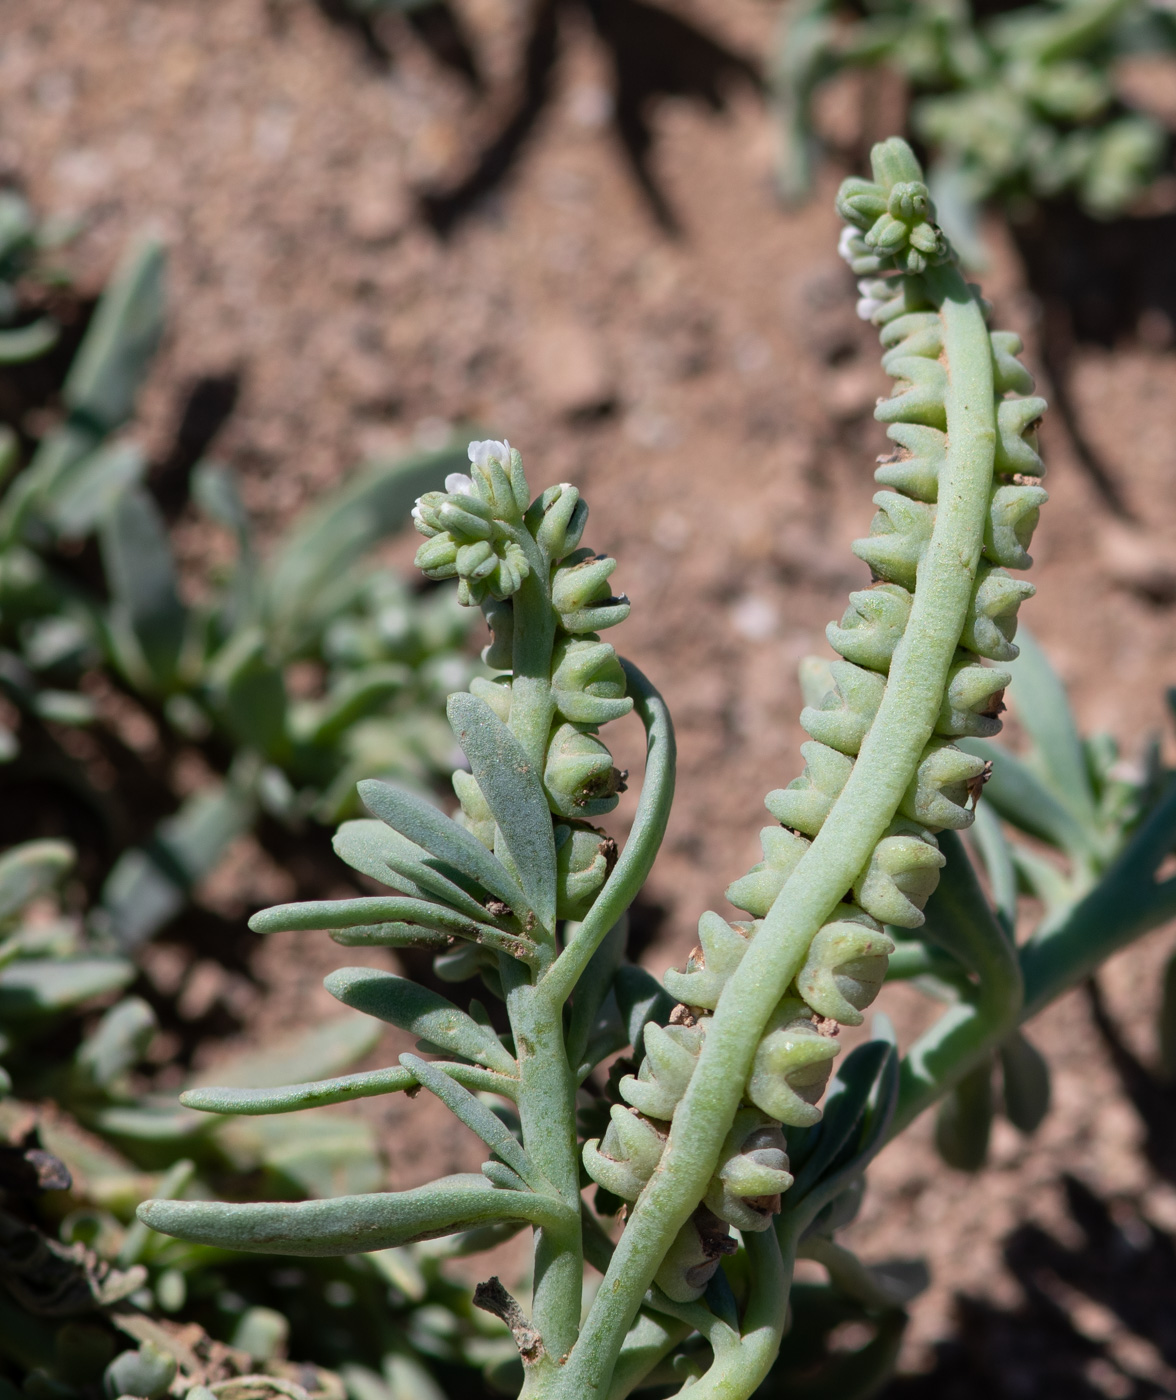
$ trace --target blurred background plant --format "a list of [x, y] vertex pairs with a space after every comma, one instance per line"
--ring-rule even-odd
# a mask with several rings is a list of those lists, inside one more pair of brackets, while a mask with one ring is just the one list
[[974, 6], [967, 0], [871, 0], [849, 7], [832, 0], [788, 0], [781, 21], [772, 86], [780, 127], [778, 180], [782, 197], [791, 201], [808, 196], [820, 147], [813, 120], [813, 97], [822, 83], [844, 70], [886, 68], [900, 76], [909, 94], [909, 127], [930, 153], [929, 179], [941, 224], [965, 257], [978, 266], [985, 260], [977, 226], [980, 207], [990, 199], [1022, 219], [1035, 202], [1071, 194], [1088, 213], [1103, 218], [1120, 215], [1151, 186], [1164, 167], [1168, 134], [1154, 117], [1129, 105], [1115, 82], [1115, 63], [1128, 55], [1176, 53], [1176, 21], [1169, 10], [1137, 0], [1065, 0], [1056, 4]]
[[[368, 1122], [336, 1111], [244, 1122], [175, 1110], [174, 1095], [153, 1095], [140, 1070], [159, 1023], [146, 1000], [124, 992], [136, 979], [137, 967], [87, 930], [68, 844], [47, 840], [23, 843], [0, 857], [0, 1056], [5, 1094], [0, 1108], [0, 1255], [0, 1355], [31, 1397], [93, 1395], [106, 1370], [108, 1395], [121, 1368], [160, 1364], [162, 1384], [132, 1394], [161, 1395], [179, 1368], [179, 1385], [210, 1384], [218, 1394], [242, 1400], [233, 1380], [258, 1371], [276, 1380], [274, 1395], [342, 1397], [344, 1385], [357, 1400], [436, 1400], [460, 1376], [463, 1394], [479, 1394], [477, 1369], [514, 1354], [506, 1328], [471, 1307], [466, 1290], [445, 1276], [443, 1263], [484, 1242], [468, 1237], [351, 1258], [286, 1262], [178, 1243], [133, 1222], [135, 1206], [148, 1195], [206, 1195], [228, 1179], [260, 1199], [368, 1191], [380, 1186], [386, 1169]], [[221, 1062], [217, 1074], [237, 1082], [277, 1081], [291, 1069], [314, 1078], [339, 1073], [369, 1051], [378, 1033], [344, 1016]], [[298, 1363], [286, 1361], [291, 1333], [297, 1337]], [[267, 1394], [265, 1382], [255, 1381], [255, 1398]]]
[[[443, 1393], [422, 1357], [444, 1377], [485, 1364], [507, 1334], [441, 1272], [462, 1241], [283, 1269], [248, 1257], [179, 1245], [131, 1223], [136, 1203], [154, 1193], [210, 1194], [223, 1176], [263, 1199], [374, 1190], [387, 1173], [371, 1122], [338, 1112], [234, 1124], [175, 1109], [174, 1090], [152, 1092], [161, 1054], [183, 1065], [196, 1045], [236, 1027], [222, 1005], [193, 1019], [175, 1010], [182, 987], [163, 990], [136, 956], [157, 933], [251, 976], [251, 942], [192, 896], [237, 838], [250, 831], [314, 892], [330, 828], [353, 807], [355, 779], [378, 771], [425, 795], [451, 766], [453, 742], [441, 716], [444, 696], [475, 673], [466, 617], [444, 591], [412, 588], [375, 553], [408, 519], [413, 501], [465, 461], [464, 445], [365, 464], [261, 554], [229, 468], [200, 459], [182, 491], [207, 528], [230, 537], [229, 562], [183, 579], [152, 465], [128, 429], [164, 330], [166, 253], [150, 238], [131, 248], [94, 306], [73, 295], [66, 331], [46, 305], [69, 281], [44, 261], [61, 236], [39, 228], [21, 197], [0, 195], [0, 368], [25, 376], [1, 385], [0, 608], [0, 787], [5, 809], [0, 879], [0, 1191], [0, 1354], [30, 1396], [98, 1395], [107, 1366], [106, 1393], [163, 1394], [175, 1371], [151, 1349], [179, 1358], [179, 1384], [204, 1383], [229, 1400], [266, 1395], [265, 1383], [233, 1388], [249, 1371], [271, 1370], [286, 1396], [341, 1397], [340, 1377], [283, 1361], [292, 1327], [302, 1356], [349, 1366], [348, 1387], [365, 1400], [434, 1400]], [[379, 1032], [343, 1017], [221, 1062], [217, 1078], [283, 1082], [292, 1063], [309, 1079], [341, 1073], [369, 1053]], [[48, 413], [25, 413], [31, 375]]]
[[[289, 860], [349, 810], [357, 777], [378, 772], [425, 792], [448, 764], [453, 745], [439, 713], [444, 694], [469, 678], [468, 624], [445, 594], [419, 593], [369, 555], [407, 520], [413, 500], [464, 461], [464, 450], [448, 448], [370, 464], [300, 518], [262, 559], [230, 469], [208, 460], [197, 461], [189, 477], [191, 503], [210, 528], [226, 532], [233, 544], [229, 562], [182, 586], [163, 511], [153, 492], [146, 455], [125, 430], [163, 331], [165, 256], [161, 245], [146, 239], [129, 252], [102, 296], [61, 386], [58, 420], [27, 449], [11, 427], [4, 444], [8, 483], [0, 507], [0, 739], [7, 838], [31, 834], [67, 838], [79, 849], [79, 874], [94, 899], [90, 920], [127, 953], [187, 910], [192, 889], [215, 868], [231, 842], [247, 830], [314, 884], [313, 862]], [[204, 952], [217, 953], [208, 914], [198, 924]]]

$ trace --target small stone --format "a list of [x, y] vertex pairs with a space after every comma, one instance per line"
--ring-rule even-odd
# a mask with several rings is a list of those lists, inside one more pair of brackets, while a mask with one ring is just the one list
[[345, 211], [348, 231], [362, 243], [379, 244], [392, 241], [407, 227], [412, 217], [412, 206], [404, 188], [396, 181], [381, 177], [361, 180]]
[[544, 406], [561, 417], [576, 417], [606, 411], [615, 399], [615, 387], [604, 346], [592, 330], [574, 321], [561, 321], [536, 327], [532, 332], [525, 351], [526, 369], [531, 387]]

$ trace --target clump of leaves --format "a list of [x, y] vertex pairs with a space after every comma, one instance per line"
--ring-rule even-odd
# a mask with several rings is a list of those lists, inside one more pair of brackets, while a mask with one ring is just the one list
[[1132, 52], [1176, 53], [1176, 25], [1168, 12], [1137, 0], [1071, 0], [1018, 6], [984, 19], [969, 0], [867, 0], [847, 6], [839, 0], [786, 0], [778, 41], [774, 85], [781, 132], [779, 181], [786, 198], [801, 198], [810, 188], [816, 141], [812, 120], [812, 97], [822, 82], [840, 71], [885, 66], [900, 74], [911, 90], [910, 127], [931, 153], [928, 181], [945, 227], [969, 257], [975, 248], [975, 213], [981, 202], [994, 199], [1015, 210], [1033, 201], [1071, 194], [1090, 212], [1103, 218], [1124, 211], [1161, 171], [1169, 140], [1157, 120], [1128, 106], [1114, 86], [1115, 60]]
[[[369, 465], [295, 523], [263, 559], [231, 471], [210, 461], [197, 464], [190, 483], [195, 507], [234, 541], [232, 563], [206, 578], [199, 603], [185, 601], [164, 515], [151, 489], [145, 455], [124, 432], [163, 331], [165, 258], [162, 246], [147, 240], [131, 250], [104, 293], [61, 390], [62, 418], [9, 481], [0, 504], [0, 690], [9, 703], [0, 730], [0, 791], [34, 791], [48, 829], [89, 836], [87, 878], [102, 891], [93, 915], [128, 949], [143, 942], [184, 907], [191, 887], [213, 869], [232, 839], [266, 819], [288, 831], [337, 819], [350, 807], [356, 778], [376, 771], [425, 791], [449, 762], [453, 744], [438, 713], [445, 693], [471, 673], [463, 652], [467, 627], [451, 598], [420, 593], [367, 560], [371, 550], [406, 522], [413, 500], [458, 463], [451, 448]], [[171, 782], [176, 756], [194, 749], [211, 775], [194, 795], [181, 800]], [[149, 737], [150, 760], [123, 740], [117, 718], [129, 711]], [[111, 764], [124, 778], [121, 803], [104, 795], [93, 760]]]

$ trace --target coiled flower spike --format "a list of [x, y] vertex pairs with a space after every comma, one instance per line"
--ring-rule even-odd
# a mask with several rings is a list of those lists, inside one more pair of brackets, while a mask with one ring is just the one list
[[[838, 884], [831, 875], [822, 907], [806, 906], [809, 933], [793, 947], [790, 982], [765, 1020], [741, 1098], [777, 1124], [812, 1126], [839, 1045], [823, 1031], [825, 1018], [857, 1026], [884, 979], [893, 944], [881, 924], [917, 929], [945, 862], [934, 833], [969, 826], [985, 762], [950, 742], [954, 737], [997, 732], [1008, 673], [982, 663], [1014, 659], [1017, 608], [1034, 590], [1007, 572], [1028, 566], [1030, 538], [1044, 495], [1034, 433], [1042, 409], [1012, 333], [986, 330], [987, 309], [960, 282], [913, 153], [898, 139], [874, 148], [874, 181], [846, 181], [837, 204], [848, 224], [841, 247], [856, 272], [874, 276], [862, 284], [859, 314], [879, 327], [885, 369], [899, 384], [875, 411], [895, 449], [879, 462], [877, 510], [869, 535], [853, 551], [870, 565], [876, 583], [851, 595], [849, 608], [826, 636], [842, 659], [830, 667], [831, 692], [803, 710], [805, 772], [767, 797], [766, 807], [781, 825], [762, 832], [764, 860], [728, 888], [728, 898], [755, 918], [750, 926], [733, 925], [712, 912], [699, 921], [700, 944], [684, 971], [666, 973], [666, 988], [685, 1005], [713, 1012], [696, 1055], [656, 1035], [639, 1075], [673, 1088], [655, 1103], [651, 1087], [643, 1104], [675, 1119], [674, 1135], [683, 1132], [716, 1035], [738, 1033], [727, 1013], [728, 988], [741, 987], [737, 1020], [768, 984], [754, 981], [774, 959], [769, 924], [779, 939], [791, 936], [791, 903], [830, 825], [866, 803], [857, 770], [903, 777], [873, 809], [873, 838]], [[923, 587], [928, 567], [952, 578], [953, 631], [936, 632], [936, 679], [923, 682], [936, 701], [915, 730], [891, 700], [892, 675], [930, 655]], [[694, 1216], [683, 1225], [658, 1274], [658, 1284], [677, 1297], [697, 1296], [707, 1238]], [[957, 396], [989, 395], [993, 446], [970, 447]], [[706, 1191], [708, 1213], [748, 1228], [746, 1214], [724, 1196], [719, 1172]], [[847, 815], [836, 827], [845, 845], [857, 819]], [[891, 745], [885, 765], [872, 757], [871, 744]], [[956, 361], [966, 340], [969, 380]], [[661, 1175], [652, 1177], [634, 1209], [639, 1210]], [[720, 1160], [732, 1161], [729, 1141]]]

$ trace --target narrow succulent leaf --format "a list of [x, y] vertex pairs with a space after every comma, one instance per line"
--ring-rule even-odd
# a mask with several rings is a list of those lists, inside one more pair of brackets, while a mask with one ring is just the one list
[[360, 798], [373, 815], [424, 849], [458, 869], [512, 909], [521, 913], [528, 907], [520, 886], [501, 863], [468, 831], [438, 811], [433, 805], [417, 795], [387, 782], [372, 779], [361, 782], [358, 786]]
[[1020, 759], [1004, 748], [982, 739], [966, 738], [958, 740], [957, 746], [967, 752], [992, 762], [992, 774], [984, 788], [982, 802], [990, 803], [1000, 816], [1021, 830], [1071, 854], [1084, 857], [1091, 851], [1090, 834], [1068, 806]]
[[123, 989], [133, 981], [136, 974], [132, 964], [119, 957], [81, 957], [53, 960], [19, 960], [0, 970], [0, 1023], [35, 1019]]
[[310, 901], [273, 907], [252, 916], [248, 927], [260, 933], [308, 930], [363, 930], [355, 943], [383, 943], [383, 939], [372, 934], [372, 926], [419, 922], [425, 930], [439, 930], [477, 942], [486, 942], [525, 961], [533, 947], [527, 939], [504, 933], [489, 925], [478, 923], [455, 911], [438, 904], [412, 898], [392, 896], [370, 896], [344, 900]]
[[59, 339], [60, 329], [55, 321], [48, 317], [43, 317], [25, 326], [0, 331], [0, 365], [11, 365], [20, 364], [39, 357], [48, 352]]
[[1092, 830], [1096, 825], [1096, 807], [1083, 745], [1064, 686], [1033, 636], [1023, 628], [1018, 633], [1019, 656], [1007, 665], [1013, 676], [1011, 695], [1018, 719], [1029, 735], [1039, 756], [1043, 773], [1051, 787], [1079, 822]]
[[70, 414], [96, 426], [104, 434], [120, 426], [132, 414], [138, 392], [161, 337], [164, 323], [166, 251], [158, 241], [147, 238], [132, 248], [124, 258], [104, 292], [63, 387], [62, 396]]
[[147, 466], [146, 457], [136, 443], [116, 442], [83, 457], [57, 480], [42, 502], [41, 513], [56, 534], [65, 539], [79, 539], [90, 534], [110, 511], [121, 494], [142, 482]]
[[1031, 1134], [1039, 1127], [1049, 1110], [1051, 1098], [1050, 1072], [1048, 1062], [1030, 1041], [1018, 1031], [1001, 1046], [999, 1054], [1002, 1075], [1004, 1112], [1009, 1121], [1022, 1133]]
[[373, 462], [351, 483], [300, 520], [264, 574], [263, 586], [266, 608], [279, 636], [294, 634], [330, 614], [331, 586], [370, 547], [407, 522], [415, 500], [427, 491], [442, 487], [446, 475], [467, 466], [464, 448], [453, 447], [396, 460]]
[[460, 693], [450, 696], [447, 707], [450, 722], [499, 829], [515, 867], [528, 904], [545, 930], [554, 929], [556, 900], [554, 837], [550, 811], [540, 776], [517, 739], [485, 703], [473, 695]]
[[220, 1060], [205, 1071], [190, 1077], [186, 1087], [192, 1089], [207, 1084], [265, 1089], [289, 1084], [293, 1080], [315, 1080], [337, 1075], [374, 1050], [383, 1033], [380, 1025], [367, 1019], [345, 1013], [285, 1035], [269, 1037], [261, 1048], [245, 1050]]
[[[211, 1085], [187, 1089], [180, 1097], [184, 1107], [210, 1113], [256, 1116], [278, 1114], [363, 1098], [411, 1090], [420, 1081], [402, 1065], [389, 1068], [270, 1088], [245, 1088]], [[432, 1065], [466, 1088], [491, 1092], [512, 1098], [517, 1094], [518, 1079], [474, 1065], [433, 1061]]]
[[410, 1191], [337, 1197], [333, 1199], [291, 1203], [226, 1204], [218, 1202], [147, 1201], [138, 1208], [139, 1219], [158, 1232], [201, 1244], [249, 1252], [294, 1254], [307, 1257], [345, 1255], [378, 1250], [448, 1235], [500, 1220], [524, 1220], [540, 1226], [562, 1223], [563, 1207], [546, 1195], [495, 1189], [479, 1173], [445, 1177]]
[[406, 893], [428, 901], [438, 900], [479, 922], [495, 917], [459, 881], [472, 884], [463, 873], [429, 855], [420, 847], [381, 821], [374, 819], [359, 819], [343, 823], [333, 839], [333, 847], [338, 855], [354, 868], [387, 885], [404, 889]]
[[132, 951], [148, 940], [185, 905], [190, 888], [211, 872], [231, 843], [252, 824], [256, 808], [252, 798], [232, 782], [200, 791], [184, 801], [179, 811], [159, 824], [151, 840], [143, 846], [129, 849], [119, 857], [103, 885], [96, 918], [124, 951]]
[[0, 920], [7, 920], [31, 901], [52, 891], [72, 868], [76, 858], [73, 848], [67, 842], [51, 839], [23, 842], [0, 855]]
[[822, 1120], [804, 1136], [804, 1157], [794, 1151], [789, 1133], [789, 1150], [795, 1169], [795, 1183], [791, 1193], [798, 1201], [824, 1178], [838, 1169], [847, 1153], [854, 1152], [871, 1098], [895, 1048], [884, 1040], [871, 1040], [856, 1048], [838, 1069], [827, 1091]]
[[508, 1166], [533, 1190], [551, 1192], [552, 1186], [534, 1165], [520, 1142], [501, 1120], [472, 1093], [438, 1068], [416, 1055], [405, 1053], [400, 1056], [401, 1065], [412, 1073], [421, 1085], [436, 1096]]
[[1017, 893], [1016, 872], [1010, 848], [997, 815], [988, 803], [981, 801], [975, 808], [975, 821], [970, 833], [985, 867], [996, 912], [1011, 937], [1015, 929], [1017, 909]]
[[935, 1143], [940, 1154], [948, 1165], [960, 1171], [975, 1172], [982, 1167], [987, 1157], [993, 1112], [992, 1091], [992, 1061], [986, 1056], [982, 1063], [962, 1078], [943, 1101], [936, 1116]]
[[517, 1072], [516, 1063], [491, 1028], [483, 1026], [440, 995], [397, 975], [370, 968], [343, 968], [331, 973], [324, 981], [327, 990], [344, 1004], [413, 1033], [448, 1052], [509, 1075]]
[[187, 613], [179, 595], [175, 565], [165, 522], [152, 497], [143, 488], [132, 488], [120, 495], [103, 522], [100, 537], [104, 565], [112, 596], [112, 627], [116, 638], [125, 638], [133, 649], [123, 651], [121, 660], [134, 679], [143, 679], [151, 689], [167, 689], [175, 679], [185, 635]]
[[618, 1005], [629, 1036], [629, 1042], [637, 1053], [642, 1052], [644, 1026], [651, 1022], [658, 1025], [667, 1025], [675, 1004], [674, 999], [650, 973], [637, 965], [623, 965], [617, 971], [614, 981], [614, 989]]

